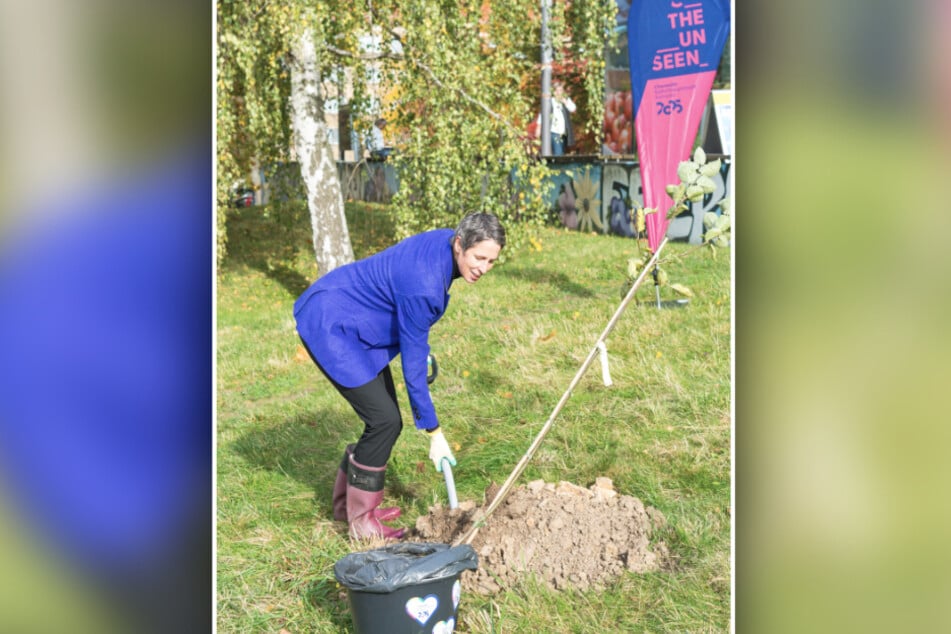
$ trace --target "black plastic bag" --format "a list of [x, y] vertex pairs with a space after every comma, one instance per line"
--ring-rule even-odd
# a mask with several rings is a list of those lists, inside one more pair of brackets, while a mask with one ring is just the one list
[[398, 589], [456, 576], [464, 570], [475, 570], [478, 566], [477, 556], [472, 546], [464, 545], [453, 547], [439, 543], [418, 543], [406, 542], [368, 551], [352, 553], [335, 562], [334, 571], [337, 581], [351, 590], [373, 593], [389, 593]]

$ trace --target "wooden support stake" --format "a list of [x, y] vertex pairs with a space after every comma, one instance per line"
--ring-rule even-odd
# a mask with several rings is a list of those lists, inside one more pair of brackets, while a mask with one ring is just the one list
[[457, 546], [463, 543], [470, 545], [481, 527], [508, 494], [514, 483], [524, 470], [554, 423], [555, 419], [570, 397], [573, 391], [599, 352], [600, 347], [614, 328], [642, 282], [656, 263], [660, 254], [667, 242], [665, 238], [637, 278], [617, 309], [551, 414], [529, 448], [488, 506], [473, 523], [472, 527], [451, 545]]

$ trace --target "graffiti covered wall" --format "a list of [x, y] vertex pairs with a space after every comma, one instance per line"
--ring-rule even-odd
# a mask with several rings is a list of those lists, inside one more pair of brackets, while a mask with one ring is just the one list
[[[633, 201], [643, 206], [643, 195], [639, 165], [636, 161], [614, 160], [606, 161], [595, 158], [579, 156], [576, 161], [566, 157], [548, 165], [552, 172], [549, 204], [555, 220], [568, 229], [638, 238], [632, 212]], [[337, 162], [344, 199], [382, 203], [389, 203], [399, 187], [398, 173], [389, 162], [362, 161], [358, 163]], [[703, 231], [702, 218], [708, 211], [719, 213], [718, 205], [726, 195], [731, 162], [729, 156], [722, 156], [720, 173], [713, 179], [717, 188], [698, 203], [688, 203], [688, 209], [670, 221], [666, 236], [672, 240], [683, 240], [693, 244], [701, 244]], [[289, 164], [286, 169], [277, 170], [269, 183], [271, 200], [279, 200], [304, 196], [296, 164]]]
[[601, 187], [602, 165], [595, 163], [575, 163], [568, 169], [556, 170], [551, 178], [554, 185], [549, 191], [554, 193], [555, 199], [552, 209], [565, 227], [582, 231], [604, 232], [602, 219], [601, 202], [602, 198]]
[[[561, 162], [550, 165], [554, 186], [550, 203], [554, 214], [566, 228], [607, 233], [629, 237], [637, 237], [631, 212], [634, 200], [642, 207], [643, 197], [639, 165], [636, 161], [621, 161], [601, 162], [589, 160], [574, 162]], [[671, 240], [685, 240], [692, 244], [701, 244], [703, 231], [702, 220], [705, 213], [712, 211], [719, 213], [717, 206], [726, 194], [730, 162], [729, 157], [723, 157], [720, 172], [715, 178], [716, 190], [698, 203], [688, 203], [688, 209], [672, 220], [666, 234]]]
[[[579, 157], [577, 161], [563, 160], [550, 164], [552, 187], [549, 191], [552, 214], [562, 226], [574, 230], [637, 237], [632, 211], [633, 201], [643, 206], [643, 195], [639, 165], [636, 161], [614, 160], [608, 161]], [[356, 163], [338, 162], [338, 170], [345, 199], [383, 203], [389, 203], [399, 186], [398, 174], [391, 164], [384, 162], [364, 162]], [[719, 212], [717, 206], [726, 194], [729, 171], [731, 165], [729, 157], [722, 157], [721, 171], [714, 179], [717, 189], [698, 203], [688, 203], [688, 209], [672, 220], [667, 231], [667, 237], [673, 240], [683, 240], [693, 244], [701, 244], [703, 231], [702, 218], [709, 211]]]

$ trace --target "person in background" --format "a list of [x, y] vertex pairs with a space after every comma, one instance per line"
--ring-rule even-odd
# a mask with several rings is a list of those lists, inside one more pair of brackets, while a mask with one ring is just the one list
[[496, 216], [486, 213], [472, 213], [463, 218], [456, 229], [437, 229], [412, 236], [372, 256], [332, 270], [311, 285], [295, 302], [294, 311], [298, 333], [312, 360], [366, 425], [357, 443], [346, 446], [333, 489], [333, 513], [336, 520], [348, 522], [351, 538], [401, 538], [404, 531], [381, 524], [401, 515], [398, 507], [380, 509], [384, 494], [384, 478], [391, 451], [404, 426], [389, 364], [399, 354], [415, 427], [428, 433], [430, 440], [430, 458], [440, 473], [444, 458], [455, 467], [456, 460], [443, 433], [432, 402], [427, 382], [428, 339], [430, 328], [442, 317], [448, 305], [450, 285], [457, 277], [474, 284], [494, 266], [505, 243], [505, 231]]
[[[574, 141], [573, 130], [571, 124], [570, 115], [576, 111], [576, 104], [565, 93], [562, 82], [556, 81], [553, 88], [554, 93], [551, 102], [551, 117], [550, 124], [551, 146], [551, 156], [559, 156], [564, 154], [567, 147], [573, 145]], [[541, 131], [540, 114], [536, 119], [535, 137], [540, 139]]]
[[386, 146], [385, 140], [383, 135], [383, 131], [387, 124], [386, 118], [377, 118], [371, 130], [370, 147], [370, 153], [372, 158], [384, 160], [389, 156], [392, 151], [391, 147]]

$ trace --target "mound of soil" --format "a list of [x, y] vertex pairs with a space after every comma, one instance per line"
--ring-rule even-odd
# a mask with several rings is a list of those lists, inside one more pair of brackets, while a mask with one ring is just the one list
[[[633, 497], [618, 494], [609, 478], [600, 478], [588, 489], [563, 481], [557, 484], [537, 480], [512, 490], [479, 530], [471, 544], [479, 556], [479, 569], [462, 576], [467, 589], [484, 594], [494, 593], [530, 574], [554, 589], [575, 588], [580, 590], [601, 587], [624, 571], [645, 572], [663, 568], [669, 557], [663, 541], [650, 545], [651, 532], [667, 523], [662, 513]], [[462, 502], [453, 510], [437, 505], [417, 520], [414, 536], [427, 541], [450, 543], [464, 535], [474, 520], [481, 517], [481, 509], [472, 502]], [[486, 494], [486, 507], [499, 489], [493, 485]]]

